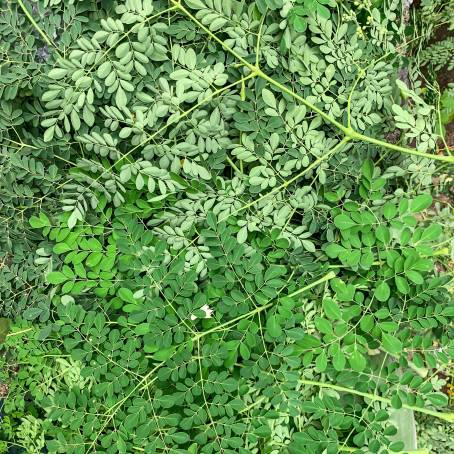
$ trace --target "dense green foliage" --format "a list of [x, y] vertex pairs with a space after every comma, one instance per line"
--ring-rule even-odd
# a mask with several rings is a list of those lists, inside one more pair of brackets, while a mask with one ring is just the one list
[[448, 172], [454, 161], [447, 146], [436, 150], [442, 130], [440, 93], [421, 85], [412, 32], [400, 1], [337, 2], [333, 0], [212, 0], [24, 1], [1, 1], [0, 134], [1, 191], [0, 270], [2, 382], [8, 386], [2, 409], [2, 453], [12, 445], [28, 453], [276, 453], [399, 452], [409, 448], [393, 418], [401, 408], [453, 423], [440, 372], [454, 357], [450, 279], [435, 267], [449, 245], [452, 225], [449, 206], [435, 219], [427, 213], [436, 204], [431, 194], [432, 177]]
[[452, 2], [441, 0], [423, 0], [421, 3], [421, 10], [418, 16], [418, 23], [421, 33], [426, 35], [427, 38], [431, 38], [428, 45], [423, 40], [421, 43], [421, 52], [417, 54], [421, 60], [422, 64], [434, 66], [438, 71], [442, 68], [449, 70], [454, 69], [454, 38], [449, 34], [437, 40], [437, 33], [433, 38], [431, 35], [434, 29], [442, 24], [443, 29], [454, 30], [454, 7]]
[[445, 421], [439, 420], [435, 420], [431, 418], [422, 417], [418, 423], [419, 434], [418, 441], [420, 446], [428, 450], [428, 452], [435, 454], [442, 454], [454, 451], [454, 438], [453, 425]]

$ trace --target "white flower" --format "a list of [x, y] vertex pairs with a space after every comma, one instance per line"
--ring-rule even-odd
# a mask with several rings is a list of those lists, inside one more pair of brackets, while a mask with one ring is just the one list
[[[207, 304], [206, 304], [199, 309], [205, 312], [205, 317], [202, 318], [212, 318], [212, 313], [213, 315], [214, 310], [210, 308]], [[196, 320], [197, 318], [195, 315], [191, 314], [190, 319], [192, 320]]]

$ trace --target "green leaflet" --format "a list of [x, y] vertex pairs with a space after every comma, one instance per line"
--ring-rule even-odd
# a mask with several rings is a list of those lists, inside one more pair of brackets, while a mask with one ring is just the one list
[[374, 295], [377, 299], [382, 302], [386, 301], [389, 299], [391, 291], [389, 286], [386, 282], [382, 282], [376, 287]]

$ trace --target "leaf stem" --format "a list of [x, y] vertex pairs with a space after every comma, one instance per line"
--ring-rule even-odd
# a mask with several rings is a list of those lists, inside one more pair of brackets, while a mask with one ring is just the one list
[[329, 151], [315, 160], [315, 161], [303, 170], [293, 177], [271, 191], [250, 202], [235, 210], [229, 214], [224, 218], [219, 221], [225, 220], [228, 216], [234, 215], [242, 211], [251, 207], [262, 200], [275, 194], [279, 192], [297, 180], [334, 154], [345, 144], [350, 141], [350, 138], [346, 137], [341, 141]]
[[[222, 87], [210, 93], [204, 98], [196, 104], [187, 110], [181, 113], [178, 117], [178, 121], [179, 121], [188, 116], [192, 112], [218, 96], [225, 91], [234, 87], [238, 84], [244, 84], [244, 82], [257, 76], [257, 72], [252, 72], [236, 81], [228, 85]], [[144, 146], [152, 140], [158, 135], [165, 131], [173, 122], [167, 122], [157, 130], [140, 143], [129, 150], [120, 157], [116, 162], [106, 169], [106, 171], [110, 171], [119, 163], [125, 159], [138, 149]], [[88, 184], [79, 195], [80, 196], [86, 193], [101, 177], [101, 175]], [[71, 179], [66, 182], [68, 183], [73, 180]]]
[[256, 400], [238, 412], [241, 413], [239, 414], [245, 413], [257, 406], [267, 398], [264, 396], [262, 396]]
[[12, 332], [7, 334], [6, 337], [10, 337], [26, 333], [27, 332], [29, 332], [33, 330], [33, 328], [28, 328], [20, 331], [14, 332]]
[[268, 7], [261, 19], [260, 23], [257, 37], [256, 52], [255, 65], [258, 69], [259, 66], [260, 54], [261, 49], [260, 48], [262, 33], [263, 24], [267, 13]]
[[354, 140], [359, 140], [365, 142], [371, 143], [376, 145], [396, 151], [413, 155], [424, 158], [442, 161], [454, 164], [454, 157], [450, 156], [429, 154], [412, 148], [403, 147], [395, 144], [393, 144], [383, 141], [352, 131], [349, 135]]
[[[203, 105], [215, 98], [222, 93], [251, 78], [256, 77], [257, 73], [253, 72], [234, 82], [220, 88], [209, 94], [196, 104], [187, 110], [181, 113], [178, 117], [178, 121], [179, 121], [186, 117], [191, 113]], [[156, 131], [150, 135], [139, 144], [134, 147], [127, 152], [113, 165], [107, 170], [111, 170], [117, 163], [123, 160], [127, 157], [133, 152], [137, 149], [142, 147], [152, 140], [158, 135], [165, 131], [170, 125], [175, 123], [166, 123]]]
[[448, 247], [444, 248], [434, 251], [433, 255], [436, 256], [446, 255], [450, 255], [450, 251]]
[[170, 0], [172, 4], [173, 4], [203, 30], [214, 40], [220, 44], [224, 49], [230, 53], [235, 57], [253, 72], [257, 72], [258, 68], [254, 65], [249, 62], [241, 56], [233, 49], [229, 46], [222, 40], [213, 33], [193, 15], [178, 1], [174, 0]]
[[86, 74], [90, 74], [96, 66], [98, 66], [108, 54], [110, 51], [120, 44], [123, 40], [127, 39], [130, 34], [137, 32], [137, 28], [143, 26], [154, 19], [179, 8], [176, 6], [172, 6], [153, 15], [148, 17], [140, 23], [137, 23], [126, 32], [121, 35], [111, 46], [106, 49], [99, 60], [96, 60]]
[[439, 134], [440, 136], [444, 146], [449, 155], [451, 155], [451, 151], [449, 146], [447, 142], [446, 143], [445, 135], [443, 132], [443, 126], [441, 116], [441, 108], [440, 103], [441, 99], [441, 95], [438, 84], [437, 87], [437, 115]]
[[[326, 388], [333, 389], [337, 391], [356, 395], [372, 400], [381, 402], [387, 404], [392, 404], [390, 399], [373, 394], [359, 391], [358, 390], [344, 387], [330, 383], [310, 380], [304, 379], [300, 379], [301, 383], [311, 386], [315, 386], [321, 388]], [[454, 413], [449, 413], [439, 412], [432, 410], [428, 409], [405, 404], [402, 404], [402, 407], [417, 412], [422, 413], [444, 420], [448, 422], [454, 422]]]
[[23, 12], [29, 21], [35, 29], [41, 36], [46, 43], [50, 46], [54, 48], [60, 57], [61, 57], [61, 55], [57, 47], [37, 23], [27, 9], [24, 4], [22, 0], [18, 0], [18, 3]]
[[[408, 449], [403, 451], [399, 451], [399, 452], [395, 454], [430, 454], [429, 450], [425, 448], [421, 448], [417, 449]], [[362, 448], [353, 448], [349, 446], [340, 446], [336, 449], [340, 452], [355, 452], [360, 450]]]
[[308, 101], [303, 97], [281, 83], [269, 76], [255, 65], [250, 63], [211, 31], [210, 29], [203, 24], [189, 11], [182, 5], [180, 1], [170, 0], [176, 7], [210, 36], [214, 40], [220, 44], [225, 50], [235, 57], [247, 67], [255, 74], [294, 98], [314, 112], [320, 115], [323, 119], [337, 128], [345, 134], [349, 139], [358, 140], [396, 151], [430, 159], [447, 162], [454, 165], [454, 156], [435, 155], [419, 151], [412, 148], [403, 147], [370, 137], [356, 132], [349, 126], [345, 126], [327, 113]]
[[227, 161], [230, 165], [237, 173], [241, 174], [243, 173], [235, 164], [231, 158], [227, 155], [226, 154], [226, 159]]
[[256, 74], [277, 88], [293, 97], [314, 112], [318, 114], [325, 120], [329, 123], [336, 127], [340, 130], [347, 136], [351, 133], [350, 129], [346, 127], [326, 113], [308, 101], [303, 97], [276, 80], [269, 76], [259, 69]]
[[[276, 304], [277, 300], [273, 300], [262, 306], [258, 307], [251, 311], [245, 314], [239, 316], [220, 325], [214, 327], [206, 331], [204, 331], [191, 338], [192, 341], [196, 341], [205, 336], [214, 332], [220, 331], [229, 326], [245, 318], [248, 318], [262, 312], [267, 309]], [[334, 278], [337, 275], [333, 272], [330, 272], [321, 278], [309, 284], [286, 296], [290, 298], [298, 295], [318, 285]]]
[[[395, 454], [430, 454], [429, 450], [425, 448], [419, 448], [421, 449], [409, 450], [399, 451], [399, 452]], [[360, 450], [360, 448], [356, 448], [345, 446], [339, 446], [338, 448], [338, 452], [355, 452]]]
[[347, 127], [351, 129], [351, 103], [353, 94], [355, 91], [356, 87], [360, 80], [364, 77], [365, 73], [365, 71], [361, 68], [359, 71], [358, 75], [350, 91], [347, 102]]

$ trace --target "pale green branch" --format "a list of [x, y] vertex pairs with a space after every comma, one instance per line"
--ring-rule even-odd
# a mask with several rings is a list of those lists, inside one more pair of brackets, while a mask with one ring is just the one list
[[272, 85], [296, 99], [311, 110], [320, 115], [323, 119], [343, 132], [345, 136], [351, 139], [369, 143], [395, 151], [434, 160], [442, 161], [454, 164], [454, 157], [450, 156], [430, 154], [416, 150], [412, 148], [404, 147], [393, 144], [361, 134], [355, 131], [349, 126], [345, 126], [330, 115], [320, 109], [300, 95], [271, 77], [258, 68], [257, 65], [253, 65], [244, 58], [217, 36], [203, 24], [189, 11], [179, 2], [175, 0], [170, 0], [176, 7], [210, 36], [214, 40], [220, 44], [224, 49], [235, 57], [253, 72], [263, 79], [267, 81]]
[[[302, 379], [301, 378], [300, 382], [307, 385], [311, 386], [315, 386], [321, 388], [327, 388], [335, 390], [342, 393], [352, 394], [357, 395], [370, 400], [377, 401], [384, 403], [391, 406], [391, 401], [390, 399], [373, 394], [359, 391], [355, 389], [348, 388], [330, 383], [310, 380]], [[439, 412], [432, 410], [420, 407], [404, 404], [402, 404], [402, 407], [417, 412], [426, 414], [448, 422], [454, 422], [454, 413], [449, 413]]]
[[35, 29], [41, 36], [46, 43], [50, 46], [54, 48], [59, 55], [61, 56], [61, 55], [57, 47], [53, 42], [41, 28], [34, 19], [25, 6], [22, 0], [17, 0], [20, 7], [27, 18], [32, 25]]

